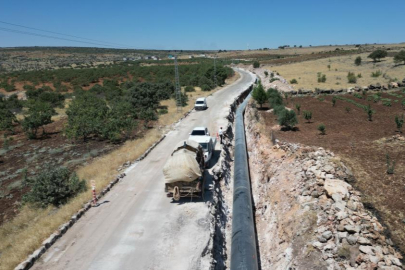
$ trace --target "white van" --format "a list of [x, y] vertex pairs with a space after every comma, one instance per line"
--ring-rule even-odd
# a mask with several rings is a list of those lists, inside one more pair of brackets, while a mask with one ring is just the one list
[[207, 102], [205, 97], [203, 98], [198, 98], [195, 103], [195, 110], [203, 110], [207, 109]]

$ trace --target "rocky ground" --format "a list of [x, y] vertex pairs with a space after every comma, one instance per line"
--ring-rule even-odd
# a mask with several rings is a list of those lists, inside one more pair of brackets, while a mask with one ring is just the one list
[[403, 269], [401, 261], [402, 257], [386, 234], [385, 229], [374, 215], [365, 209], [361, 199], [361, 194], [347, 182], [353, 175], [350, 169], [344, 165], [340, 158], [328, 150], [272, 140], [268, 136], [261, 135], [259, 114], [249, 104], [245, 116], [245, 120], [252, 186], [256, 211], [256, 221], [261, 263], [261, 269]]

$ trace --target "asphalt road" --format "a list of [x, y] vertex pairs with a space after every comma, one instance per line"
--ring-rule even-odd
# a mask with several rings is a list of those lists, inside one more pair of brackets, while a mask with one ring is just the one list
[[[207, 262], [201, 259], [201, 255], [209, 240], [210, 235], [209, 226], [209, 210], [203, 200], [192, 201], [188, 199], [183, 199], [179, 202], [173, 202], [171, 198], [167, 198], [164, 191], [164, 180], [162, 169], [174, 146], [180, 141], [188, 138], [190, 131], [196, 126], [208, 126], [212, 135], [216, 134], [218, 128], [226, 123], [225, 117], [229, 111], [229, 106], [235, 98], [252, 83], [254, 79], [252, 75], [242, 70], [238, 70], [242, 76], [235, 83], [226, 87], [207, 98], [209, 108], [204, 111], [194, 111], [176, 126], [158, 146], [142, 161], [130, 167], [127, 171], [127, 176], [102, 198], [100, 206], [91, 209], [60, 239], [42, 256], [32, 269], [60, 269], [69, 270], [90, 269], [94, 270], [137, 269], [163, 270], [174, 269], [178, 270], [187, 269], [208, 269]], [[209, 200], [209, 192], [206, 192], [206, 200]]]

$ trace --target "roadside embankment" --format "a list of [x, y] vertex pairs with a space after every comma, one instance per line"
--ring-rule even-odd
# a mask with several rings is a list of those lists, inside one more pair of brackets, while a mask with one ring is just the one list
[[262, 132], [263, 128], [257, 111], [249, 102], [245, 115], [246, 136], [252, 187], [256, 213], [256, 226], [262, 270], [269, 269], [404, 269], [401, 262], [402, 257], [386, 233], [384, 228], [375, 216], [364, 208], [360, 192], [356, 191], [347, 181], [354, 177], [351, 170], [343, 164], [340, 158], [328, 150], [296, 144], [281, 142]]

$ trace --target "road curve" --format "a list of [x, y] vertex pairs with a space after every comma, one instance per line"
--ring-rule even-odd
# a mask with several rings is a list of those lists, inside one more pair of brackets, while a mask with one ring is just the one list
[[194, 111], [167, 134], [166, 138], [143, 160], [129, 168], [126, 176], [108, 193], [102, 198], [100, 206], [89, 210], [85, 215], [35, 263], [32, 269], [39, 270], [49, 269], [72, 270], [88, 269], [95, 270], [124, 270], [128, 269], [153, 270], [208, 269], [206, 262], [201, 260], [201, 255], [209, 240], [210, 235], [209, 226], [209, 210], [203, 200], [192, 201], [185, 199], [176, 204], [165, 195], [162, 169], [175, 144], [188, 137], [189, 132], [196, 126], [206, 126], [210, 129], [212, 134], [216, 134], [218, 127], [226, 123], [225, 117], [228, 113], [231, 102], [254, 81], [252, 74], [242, 70], [237, 70], [241, 76], [235, 83], [226, 87], [207, 98], [209, 108], [205, 111]]

